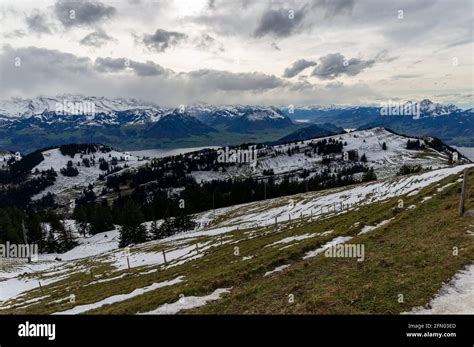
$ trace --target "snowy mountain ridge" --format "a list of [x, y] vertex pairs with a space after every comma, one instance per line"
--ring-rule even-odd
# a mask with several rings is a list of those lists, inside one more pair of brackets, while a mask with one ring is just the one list
[[[67, 108], [68, 105], [79, 104], [93, 104], [93, 111], [94, 115], [103, 114], [109, 117], [118, 113], [125, 112], [137, 115], [142, 115], [144, 120], [151, 122], [158, 121], [160, 115], [172, 113], [176, 108], [182, 113], [187, 112], [193, 116], [205, 113], [212, 113], [224, 117], [243, 117], [247, 116], [251, 120], [258, 120], [263, 118], [274, 119], [282, 119], [286, 117], [277, 108], [255, 105], [225, 105], [221, 106], [207, 105], [193, 105], [189, 106], [181, 105], [175, 108], [160, 107], [156, 104], [132, 98], [110, 98], [66, 94], [54, 97], [47, 97], [43, 96], [30, 99], [13, 98], [9, 100], [0, 101], [0, 116], [2, 120], [13, 119], [21, 119], [40, 116], [46, 114], [53, 114], [59, 117], [58, 109]], [[83, 114], [88, 114], [88, 112], [71, 112], [67, 110], [64, 112], [69, 116], [75, 116]]]

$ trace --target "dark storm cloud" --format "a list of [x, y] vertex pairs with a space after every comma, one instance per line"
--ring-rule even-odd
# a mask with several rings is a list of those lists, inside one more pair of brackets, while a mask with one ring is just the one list
[[91, 62], [89, 58], [78, 57], [72, 54], [57, 51], [34, 47], [16, 48], [9, 46], [3, 46], [0, 58], [0, 74], [2, 77], [2, 84], [4, 93], [20, 93], [23, 95], [26, 93], [32, 93], [36, 95], [49, 94], [50, 88], [68, 85], [72, 87], [77, 87], [78, 83], [90, 77], [93, 72], [91, 68]]
[[138, 76], [153, 76], [166, 74], [167, 72], [163, 67], [150, 61], [144, 63], [132, 61], [131, 67], [135, 72]]
[[130, 61], [125, 58], [112, 58], [108, 57], [102, 58], [103, 57], [99, 57], [95, 59], [94, 65], [95, 69], [100, 72], [111, 73], [120, 72], [125, 70], [129, 67], [130, 63]]
[[68, 0], [58, 0], [53, 8], [58, 19], [64, 26], [68, 27], [77, 25], [78, 26], [87, 26], [95, 24], [98, 22], [111, 17], [116, 13], [116, 9], [112, 6], [106, 5], [101, 2], [96, 1], [84, 0], [66, 1]]
[[14, 49], [10, 46], [4, 46], [3, 49], [2, 60], [5, 60], [5, 66], [14, 66], [13, 61], [14, 63], [15, 58], [20, 58], [21, 63], [17, 70], [36, 69], [39, 73], [44, 72], [50, 73], [52, 77], [60, 76], [64, 73], [83, 73], [90, 70], [90, 59], [85, 57], [78, 57], [70, 53], [66, 53], [56, 50], [52, 50], [30, 46], [31, 47], [19, 48]]
[[290, 67], [286, 68], [283, 74], [283, 77], [289, 78], [293, 77], [297, 75], [304, 70], [309, 67], [317, 65], [317, 63], [312, 61], [308, 61], [304, 59], [300, 59], [300, 60], [295, 61]]
[[142, 38], [142, 42], [148, 49], [153, 50], [158, 52], [162, 52], [171, 46], [174, 45], [187, 38], [187, 35], [178, 32], [168, 31], [160, 29], [157, 29], [154, 34], [145, 34]]
[[326, 55], [320, 58], [318, 66], [313, 70], [312, 75], [320, 79], [333, 79], [341, 75], [355, 76], [365, 69], [372, 66], [375, 62], [375, 60], [363, 60], [356, 58], [346, 59], [342, 54], [338, 53], [334, 53]]
[[[47, 85], [50, 80], [59, 79], [65, 84], [71, 84], [70, 78], [74, 77], [75, 81], [102, 78], [110, 78], [120, 73], [129, 72], [133, 73], [123, 75], [143, 77], [148, 76], [154, 76], [158, 78], [164, 83], [161, 87], [165, 88], [166, 81], [174, 83], [183, 83], [194, 87], [199, 86], [203, 93], [211, 92], [216, 89], [227, 91], [235, 90], [244, 91], [260, 91], [284, 86], [286, 82], [275, 76], [257, 72], [251, 73], [236, 73], [232, 72], [206, 69], [193, 71], [186, 73], [176, 73], [150, 61], [140, 62], [123, 58], [99, 57], [93, 62], [88, 58], [78, 57], [72, 54], [59, 51], [33, 47], [15, 49], [10, 46], [3, 46], [1, 58], [1, 71], [6, 83], [12, 82], [25, 85], [25, 81], [32, 85]], [[16, 68], [14, 62], [17, 57], [21, 58], [21, 66]]]
[[150, 61], [144, 63], [131, 60], [124, 58], [113, 58], [107, 57], [105, 58], [99, 57], [94, 61], [94, 66], [97, 71], [107, 73], [115, 73], [124, 71], [129, 70], [134, 72], [138, 76], [154, 76], [166, 74], [166, 70], [161, 66]]
[[106, 32], [102, 30], [98, 30], [98, 31], [91, 32], [91, 33], [87, 35], [82, 39], [81, 39], [79, 43], [86, 46], [96, 47], [100, 47], [111, 41], [116, 41], [116, 40], [106, 34]]
[[29, 16], [27, 16], [25, 20], [30, 31], [41, 34], [51, 34], [52, 32], [44, 16], [39, 13], [34, 13]]
[[302, 32], [317, 26], [324, 26], [328, 20], [340, 15], [352, 15], [354, 0], [298, 0], [288, 1], [268, 0], [268, 6], [265, 2], [234, 0], [233, 1], [209, 2], [212, 6], [212, 11], [204, 11], [199, 15], [191, 19], [195, 22], [206, 25], [216, 32], [228, 35], [248, 35], [261, 38], [266, 36], [287, 37]]
[[[94, 61], [58, 51], [32, 47], [14, 49], [10, 46], [4, 46], [0, 53], [0, 73], [4, 87], [4, 97], [19, 96], [55, 95], [68, 93], [114, 97], [122, 96], [137, 97], [158, 102], [164, 105], [172, 105], [195, 102], [226, 103], [263, 103], [272, 104], [277, 100], [284, 103], [293, 103], [297, 100], [308, 102], [315, 102], [315, 97], [326, 102], [339, 102], [342, 94], [346, 100], [372, 95], [371, 91], [363, 86], [342, 89], [336, 97], [325, 88], [319, 88], [306, 81], [296, 82], [289, 82], [275, 76], [257, 72], [238, 73], [214, 70], [198, 70], [185, 73], [174, 72], [150, 61], [140, 62], [123, 58], [99, 57]], [[21, 66], [15, 67], [15, 58], [21, 58]]]
[[270, 9], [264, 13], [260, 19], [257, 27], [254, 33], [254, 37], [260, 37], [268, 35], [271, 35], [279, 37], [285, 37], [290, 35], [299, 29], [305, 13], [302, 9], [297, 10], [289, 9], [280, 9], [276, 10]]
[[226, 91], [242, 91], [246, 90], [259, 91], [276, 88], [284, 85], [284, 81], [272, 75], [268, 75], [261, 73], [253, 72], [255, 73], [235, 73], [223, 71], [203, 69], [187, 73], [186, 77], [195, 82], [201, 85], [205, 85], [207, 89], [212, 89], [214, 88]]

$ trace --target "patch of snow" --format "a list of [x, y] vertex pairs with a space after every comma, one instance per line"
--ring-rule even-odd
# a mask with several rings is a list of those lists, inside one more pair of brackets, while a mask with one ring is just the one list
[[184, 276], [180, 276], [170, 281], [165, 281], [157, 283], [153, 283], [152, 285], [142, 288], [138, 288], [127, 294], [114, 295], [102, 300], [92, 304], [80, 305], [76, 306], [71, 309], [65, 311], [54, 313], [57, 314], [77, 314], [86, 312], [100, 307], [118, 302], [124, 301], [129, 299], [163, 287], [174, 285], [183, 281]]
[[274, 269], [265, 273], [264, 276], [265, 277], [266, 277], [274, 273], [280, 272], [289, 267], [291, 266], [288, 264], [286, 265], [284, 265], [277, 267]]
[[328, 249], [336, 245], [345, 243], [346, 242], [352, 239], [353, 238], [349, 236], [343, 237], [345, 236], [339, 236], [341, 237], [337, 237], [330, 241], [325, 244], [319, 248], [315, 250], [307, 252], [303, 257], [303, 259], [306, 259], [314, 257], [324, 252]]
[[[319, 235], [322, 236], [326, 236], [334, 232], [334, 230], [329, 230], [324, 232], [323, 232]], [[359, 222], [358, 222], [354, 224], [354, 226], [359, 225]]]
[[87, 238], [79, 238], [79, 245], [69, 251], [62, 254], [57, 254], [57, 256], [63, 260], [71, 260], [84, 258], [97, 255], [109, 251], [113, 250], [118, 249], [120, 233], [117, 229], [105, 232], [99, 233]]
[[452, 183], [449, 183], [439, 188], [437, 188], [437, 192], [441, 192], [447, 188], [453, 185], [454, 184], [456, 183], [454, 182], [450, 182]]
[[206, 296], [194, 296], [182, 297], [177, 301], [171, 304], [165, 304], [161, 306], [154, 310], [144, 313], [139, 314], [150, 315], [157, 314], [161, 315], [166, 314], [175, 314], [183, 310], [195, 308], [200, 307], [205, 305], [209, 302], [219, 300], [222, 294], [230, 293], [232, 288], [224, 288], [220, 289], [217, 289], [212, 293]]
[[450, 282], [442, 286], [438, 294], [427, 304], [428, 308], [420, 307], [416, 307], [410, 312], [405, 313], [426, 314], [474, 314], [474, 265], [469, 265], [463, 270], [457, 273]]
[[360, 235], [367, 233], [376, 229], [388, 223], [394, 219], [395, 218], [391, 218], [387, 220], [385, 220], [383, 221], [374, 226], [364, 226], [360, 232], [357, 234]]

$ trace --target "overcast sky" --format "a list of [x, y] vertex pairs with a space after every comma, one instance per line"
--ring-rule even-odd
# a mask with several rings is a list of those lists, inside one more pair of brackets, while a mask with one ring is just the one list
[[426, 1], [340, 0], [299, 0], [295, 1], [263, 0], [177, 0], [156, 1], [134, 0], [110, 1], [22, 1], [0, 0], [0, 73], [2, 98], [44, 96], [68, 93], [113, 97], [136, 97], [166, 106], [197, 103], [234, 104], [312, 105], [317, 104], [377, 104], [389, 101], [429, 98], [434, 101], [454, 103], [461, 107], [473, 107], [473, 0]]

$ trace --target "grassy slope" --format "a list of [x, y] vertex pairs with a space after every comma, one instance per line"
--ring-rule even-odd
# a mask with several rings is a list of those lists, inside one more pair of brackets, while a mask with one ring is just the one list
[[[362, 263], [356, 263], [354, 259], [317, 257], [306, 262], [299, 262], [284, 272], [267, 279], [249, 282], [238, 288], [223, 300], [215, 304], [209, 305], [198, 311], [204, 313], [309, 313], [324, 314], [397, 313], [409, 310], [415, 306], [424, 305], [439, 290], [442, 282], [447, 280], [464, 265], [474, 261], [474, 241], [471, 236], [466, 236], [466, 231], [474, 222], [472, 218], [457, 218], [458, 195], [459, 183], [436, 195], [413, 211], [404, 211], [392, 222], [374, 231], [353, 239], [350, 243], [361, 243], [365, 245], [367, 259]], [[471, 171], [469, 201], [470, 207], [474, 209], [474, 179]], [[295, 297], [295, 302], [289, 305], [287, 297], [291, 292]], [[398, 294], [403, 294], [405, 303], [400, 304], [398, 300]], [[453, 246], [460, 250], [458, 256], [453, 256]], [[430, 196], [433, 192], [425, 191], [425, 195]]]
[[[59, 282], [44, 287], [44, 294], [51, 296], [23, 309], [8, 309], [0, 313], [50, 313], [68, 309], [74, 306], [66, 301], [53, 302], [75, 293], [77, 305], [92, 303], [116, 294], [121, 294], [181, 275], [185, 275], [185, 282], [148, 293], [113, 305], [105, 306], [89, 313], [133, 314], [152, 310], [164, 303], [176, 302], [180, 295], [206, 295], [218, 288], [233, 287], [232, 292], [219, 301], [188, 313], [311, 313], [324, 314], [347, 313], [399, 313], [428, 302], [439, 289], [443, 282], [451, 278], [455, 272], [474, 260], [474, 240], [465, 233], [474, 219], [456, 217], [459, 184], [455, 184], [438, 193], [435, 186], [428, 187], [414, 197], [404, 197], [405, 207], [416, 203], [417, 209], [398, 211], [396, 207], [398, 198], [368, 206], [331, 218], [310, 222], [307, 218], [289, 223], [280, 223], [276, 231], [274, 226], [256, 230], [237, 230], [226, 235], [235, 243], [220, 246], [217, 238], [201, 237], [198, 242], [211, 241], [217, 246], [208, 250], [205, 257], [146, 275], [136, 275], [144, 268], [134, 268], [129, 276], [109, 282], [93, 284], [85, 269], [92, 268], [96, 276], [107, 278], [111, 269], [99, 257], [81, 260], [84, 271]], [[362, 264], [353, 259], [317, 257], [302, 261], [305, 252], [315, 249], [337, 236], [354, 236], [350, 243], [364, 243], [367, 257]], [[334, 228], [332, 235], [311, 237], [283, 251], [266, 245], [289, 236], [323, 232]], [[394, 216], [394, 221], [365, 235], [356, 236], [364, 225], [373, 225]], [[286, 271], [263, 278], [262, 274], [284, 264], [292, 264]], [[469, 204], [474, 209], [474, 170], [471, 170]], [[166, 244], [151, 244], [149, 251], [157, 252], [174, 247]], [[42, 296], [38, 288], [25, 294], [24, 300]], [[459, 247], [459, 256], [452, 256], [452, 247]], [[456, 175], [441, 182], [439, 186], [457, 179]], [[420, 203], [423, 196], [434, 196], [430, 201]], [[295, 303], [288, 303], [288, 294], [294, 294]], [[405, 302], [400, 304], [397, 299], [403, 293]], [[234, 247], [239, 247], [240, 255], [234, 256]], [[114, 272], [113, 277], [129, 271]], [[242, 260], [246, 256], [254, 256], [248, 260]], [[361, 222], [356, 228], [354, 222]]]

